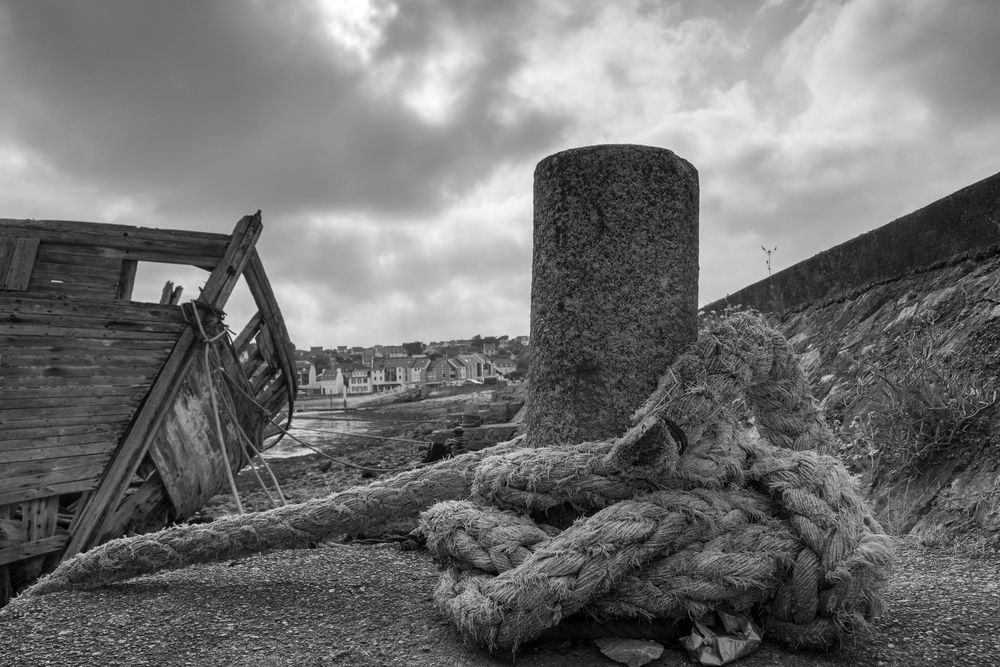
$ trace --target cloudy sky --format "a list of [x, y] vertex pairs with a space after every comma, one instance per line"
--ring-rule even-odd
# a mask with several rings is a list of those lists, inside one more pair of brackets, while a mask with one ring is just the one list
[[[701, 189], [700, 302], [706, 303], [767, 276], [763, 246], [774, 247], [773, 268], [777, 271], [1000, 170], [1000, 3], [995, 0], [696, 0], [674, 2], [650, 0], [329, 0], [278, 2], [0, 0], [0, 217], [79, 220], [228, 232], [242, 215], [262, 208], [266, 228], [259, 247], [296, 345], [378, 344], [529, 332], [532, 172], [539, 159], [564, 149], [599, 143], [637, 143], [669, 148], [699, 168]], [[140, 274], [155, 301], [165, 275], [155, 269]], [[192, 298], [200, 276], [174, 273]]]

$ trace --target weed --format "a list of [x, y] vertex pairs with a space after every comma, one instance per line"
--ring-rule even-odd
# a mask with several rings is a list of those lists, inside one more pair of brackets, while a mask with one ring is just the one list
[[958, 369], [950, 360], [938, 352], [932, 322], [925, 322], [923, 329], [875, 346], [862, 358], [853, 397], [855, 415], [849, 424], [834, 426], [840, 437], [840, 454], [853, 472], [860, 474], [865, 485], [873, 487], [884, 481], [896, 482], [911, 479], [947, 458], [968, 457], [988, 440], [991, 417], [1000, 403], [996, 378]]

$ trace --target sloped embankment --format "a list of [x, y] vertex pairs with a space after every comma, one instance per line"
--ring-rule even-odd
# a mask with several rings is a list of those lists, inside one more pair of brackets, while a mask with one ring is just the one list
[[823, 252], [703, 309], [717, 311], [738, 305], [765, 311], [793, 344], [827, 414], [844, 443], [839, 454], [870, 486], [871, 500], [889, 531], [937, 541], [958, 533], [983, 533], [1000, 545], [1000, 414], [997, 397], [1000, 373], [1000, 174], [996, 174], [864, 235]]
[[[984, 260], [968, 260], [875, 286], [850, 298], [810, 306], [786, 317], [780, 326], [796, 350], [829, 419], [840, 425], [845, 459], [872, 484], [871, 498], [889, 530], [934, 539], [970, 529], [1000, 534], [1000, 416], [996, 408], [996, 378], [1000, 373], [1000, 254]], [[880, 432], [869, 411], [877, 413], [887, 400], [899, 410], [897, 428], [906, 430], [894, 438]]]

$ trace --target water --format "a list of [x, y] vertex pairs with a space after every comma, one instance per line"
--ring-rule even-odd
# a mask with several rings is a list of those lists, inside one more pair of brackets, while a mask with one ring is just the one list
[[[351, 435], [369, 434], [371, 422], [359, 419], [350, 419], [331, 413], [304, 413], [294, 415], [289, 433], [322, 451], [328, 451], [335, 447], [338, 441]], [[277, 445], [266, 450], [263, 454], [264, 458], [269, 460], [282, 459], [312, 454], [314, 451], [304, 446], [287, 434]]]

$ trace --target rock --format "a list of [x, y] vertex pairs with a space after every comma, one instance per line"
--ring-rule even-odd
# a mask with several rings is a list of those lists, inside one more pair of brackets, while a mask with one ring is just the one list
[[657, 642], [648, 640], [608, 638], [594, 640], [596, 644], [604, 655], [617, 662], [633, 667], [639, 667], [659, 658], [663, 653], [664, 647]]

